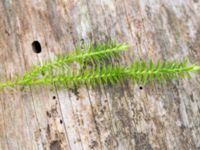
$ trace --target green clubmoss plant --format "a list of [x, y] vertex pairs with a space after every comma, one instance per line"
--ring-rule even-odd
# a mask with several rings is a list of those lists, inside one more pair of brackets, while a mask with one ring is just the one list
[[4, 83], [0, 83], [0, 89], [10, 86], [12, 87], [20, 85], [21, 86], [44, 85], [52, 85], [56, 84], [60, 87], [64, 86], [68, 88], [75, 86], [73, 85], [79, 86], [85, 84], [91, 85], [104, 84], [112, 84], [112, 85], [116, 84], [120, 81], [130, 79], [134, 82], [142, 83], [145, 84], [149, 82], [156, 80], [160, 82], [166, 81], [168, 79], [177, 79], [180, 77], [184, 78], [185, 76], [190, 77], [190, 73], [200, 71], [200, 66], [194, 64], [190, 64], [185, 60], [181, 62], [167, 62], [161, 63], [159, 60], [157, 63], [153, 63], [153, 60], [148, 63], [144, 61], [137, 61], [129, 66], [120, 66], [122, 65], [116, 66], [109, 65], [103, 64], [105, 65], [99, 65], [95, 68], [90, 69], [88, 68], [83, 72], [74, 72], [76, 73], [67, 72], [54, 75], [49, 73], [47, 76], [35, 78], [34, 79], [30, 76], [22, 77], [24, 78], [19, 78], [13, 81], [9, 81]]

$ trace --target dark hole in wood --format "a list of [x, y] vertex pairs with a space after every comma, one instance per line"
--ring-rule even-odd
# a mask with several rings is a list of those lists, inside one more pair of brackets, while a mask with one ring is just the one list
[[64, 123], [62, 122], [64, 121], [60, 120], [60, 124]]
[[139, 89], [142, 90], [143, 88], [144, 87], [140, 86]]
[[51, 117], [51, 113], [50, 113], [47, 111], [46, 110], [46, 115], [49, 117]]
[[84, 46], [84, 39], [79, 40], [81, 41], [81, 49], [84, 49], [83, 44]]
[[56, 99], [56, 96], [51, 97], [54, 99]]
[[80, 41], [83, 43], [81, 44], [84, 44], [84, 40], [83, 37]]
[[32, 48], [35, 53], [41, 53], [42, 50], [41, 45], [39, 41], [33, 41], [32, 44]]

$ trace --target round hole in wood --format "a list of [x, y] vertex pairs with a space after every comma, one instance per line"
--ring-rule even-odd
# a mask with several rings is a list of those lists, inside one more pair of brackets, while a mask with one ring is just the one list
[[39, 41], [33, 41], [32, 44], [32, 48], [35, 53], [41, 53], [42, 50], [41, 45]]

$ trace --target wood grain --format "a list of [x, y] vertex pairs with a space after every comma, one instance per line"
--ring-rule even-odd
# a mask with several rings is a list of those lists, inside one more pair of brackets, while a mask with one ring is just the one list
[[[200, 85], [199, 74], [195, 74], [189, 79], [169, 82], [165, 85], [143, 86], [127, 82], [111, 87], [101, 85], [95, 88], [86, 85], [78, 89], [72, 90], [44, 87], [19, 87], [15, 89], [4, 89], [0, 94], [0, 150], [60, 150], [117, 149], [123, 150], [164, 149], [172, 150], [177, 149], [186, 150], [190, 149], [195, 150], [200, 148]], [[0, 0], [0, 81], [10, 79], [16, 74], [23, 74], [34, 64], [41, 64], [48, 59], [53, 59], [57, 54], [69, 54], [78, 42], [105, 41], [110, 39], [129, 43], [131, 46], [129, 50], [123, 57], [122, 64], [129, 64], [137, 58], [150, 59], [175, 60], [187, 57], [192, 62], [200, 64], [200, 1], [196, 0], [82, 0], [46, 0], [42, 1], [34, 0], [18, 0], [14, 1]], [[42, 52], [38, 54], [33, 52], [31, 44], [35, 39], [41, 43]]]

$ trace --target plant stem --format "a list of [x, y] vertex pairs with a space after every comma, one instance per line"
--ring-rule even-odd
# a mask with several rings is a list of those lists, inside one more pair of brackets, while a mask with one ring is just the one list
[[[53, 84], [53, 83], [57, 84], [62, 85], [66, 84], [70, 86], [75, 84], [78, 85], [87, 83], [96, 84], [104, 82], [102, 83], [115, 83], [126, 78], [130, 78], [135, 81], [140, 82], [146, 83], [147, 80], [152, 79], [157, 79], [163, 77], [165, 77], [161, 79], [165, 79], [168, 77], [173, 76], [171, 77], [176, 77], [181, 74], [184, 75], [188, 73], [196, 71], [200, 71], [200, 66], [195, 65], [187, 66], [180, 66], [180, 64], [176, 64], [172, 69], [168, 66], [164, 67], [164, 68], [160, 66], [160, 67], [156, 68], [155, 66], [153, 67], [145, 66], [136, 68], [134, 65], [129, 67], [107, 67], [97, 71], [93, 70], [86, 70], [86, 72], [82, 74], [80, 73], [72, 75], [64, 74], [60, 74], [56, 76], [48, 76], [44, 78], [34, 79], [34, 80], [30, 78], [30, 79], [25, 78], [21, 80], [17, 80], [13, 82], [8, 81], [10, 82], [0, 84], [0, 88], [1, 86], [3, 88], [7, 86], [26, 85], [40, 85]], [[142, 64], [138, 64], [139, 66]]]
[[186, 62], [177, 63], [173, 62], [170, 62], [162, 64], [161, 65], [159, 61], [157, 64], [150, 63], [148, 66], [144, 61], [140, 62], [137, 62], [128, 67], [124, 67], [120, 66], [116, 67], [108, 66], [100, 66], [100, 65], [95, 69], [87, 69], [82, 72], [72, 74], [67, 73], [63, 73], [55, 75], [50, 74], [46, 76], [33, 78], [32, 76], [25, 76], [21, 78], [17, 78], [16, 80], [12, 81], [8, 81], [4, 83], [0, 83], [0, 89], [2, 89], [6, 87], [13, 87], [19, 85], [23, 86], [32, 85], [41, 85], [54, 84], [54, 83], [60, 86], [65, 85], [68, 87], [70, 87], [74, 85], [78, 85], [85, 84], [94, 85], [103, 83], [107, 84], [109, 83], [114, 84], [121, 80], [128, 79], [132, 79], [133, 81], [140, 82], [146, 84], [147, 81], [154, 81], [152, 80], [164, 81], [168, 78], [171, 79], [173, 78], [184, 77], [185, 75], [190, 76], [190, 74], [188, 73], [196, 72], [200, 71], [200, 66], [193, 64], [194, 65], [189, 65], [188, 66]]

